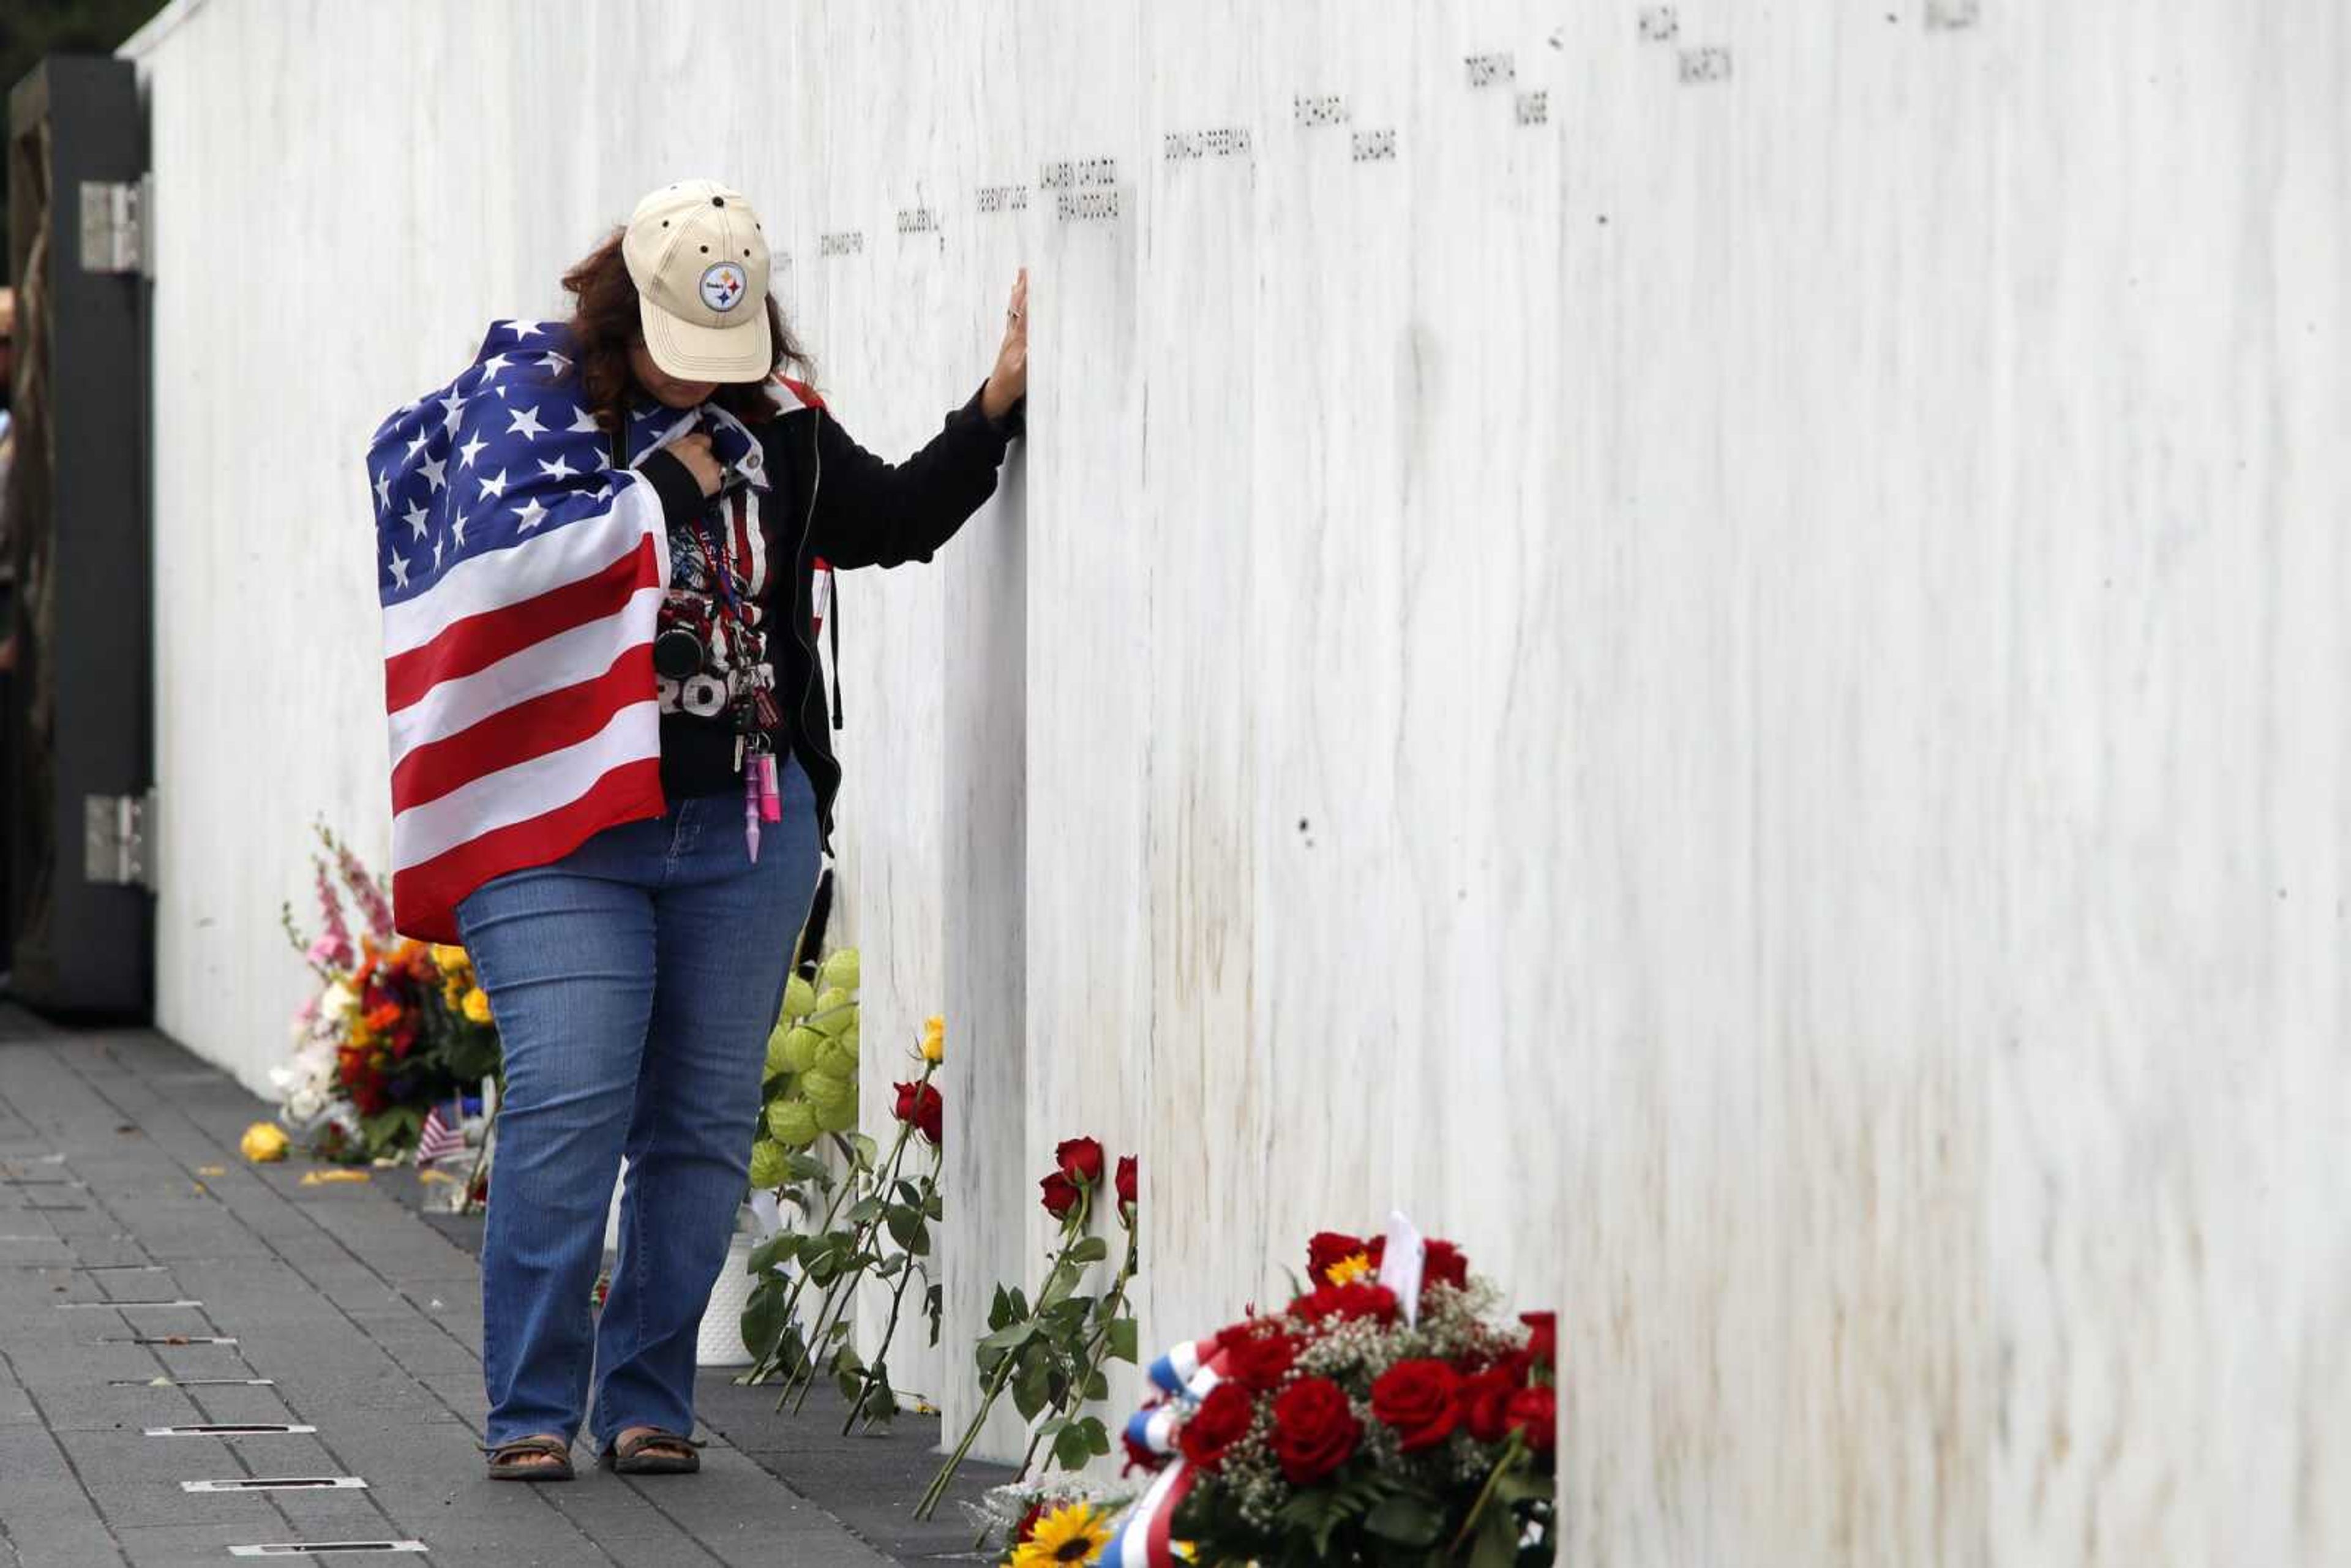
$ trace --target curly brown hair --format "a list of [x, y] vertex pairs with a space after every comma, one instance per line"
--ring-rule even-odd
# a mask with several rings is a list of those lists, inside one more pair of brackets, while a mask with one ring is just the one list
[[[574, 312], [569, 325], [576, 360], [570, 372], [580, 377], [582, 403], [605, 430], [616, 429], [621, 403], [632, 381], [628, 350], [643, 338], [639, 298], [622, 255], [623, 228], [618, 229], [564, 275], [562, 287], [575, 298]], [[792, 367], [802, 381], [812, 379], [813, 361], [789, 330], [772, 294], [765, 300], [774, 356], [771, 372]], [[759, 382], [721, 383], [711, 401], [747, 423], [759, 423], [777, 412]]]

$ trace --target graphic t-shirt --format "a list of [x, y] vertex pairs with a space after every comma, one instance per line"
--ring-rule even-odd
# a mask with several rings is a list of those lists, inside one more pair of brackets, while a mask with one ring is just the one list
[[[763, 727], [768, 744], [782, 752], [782, 696], [776, 692], [778, 636], [789, 636], [780, 610], [791, 542], [779, 540], [773, 519], [786, 509], [782, 498], [767, 487], [758, 442], [740, 423], [709, 406], [687, 415], [642, 404], [631, 411], [632, 450], [639, 454], [681, 427], [706, 430], [726, 473], [719, 495], [706, 498], [674, 457], [639, 455], [637, 465], [663, 497], [671, 566], [671, 582], [661, 609], [654, 649], [664, 792], [674, 797], [729, 792], [742, 789], [743, 771], [737, 752], [738, 706], [766, 692], [775, 721]], [[730, 578], [722, 584], [713, 552]], [[740, 621], [726, 610], [730, 594]]]

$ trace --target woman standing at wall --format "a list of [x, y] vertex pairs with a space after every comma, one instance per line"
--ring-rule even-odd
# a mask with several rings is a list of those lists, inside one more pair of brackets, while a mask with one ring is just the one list
[[[1014, 287], [1000, 351], [985, 382], [919, 453], [893, 466], [852, 442], [806, 383], [782, 374], [808, 364], [768, 293], [768, 252], [759, 218], [737, 192], [698, 179], [657, 190], [563, 281], [576, 302], [569, 323], [497, 322], [467, 372], [384, 422], [371, 450], [392, 730], [395, 913], [403, 934], [465, 943], [490, 998], [506, 1051], [506, 1080], [483, 1260], [488, 1470], [496, 1479], [569, 1479], [570, 1440], [588, 1416], [601, 1458], [628, 1472], [691, 1471], [695, 1332], [744, 1192], [766, 1042], [816, 877], [839, 777], [815, 646], [820, 559], [836, 568], [926, 560], [991, 494], [1008, 443], [1020, 432], [1026, 374], [1025, 270]], [[600, 1322], [589, 1308], [608, 1198], [622, 1153], [629, 1160], [619, 1260]]]

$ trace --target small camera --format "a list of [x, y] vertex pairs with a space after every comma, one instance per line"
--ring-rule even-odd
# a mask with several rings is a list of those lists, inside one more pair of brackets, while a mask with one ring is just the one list
[[653, 643], [653, 663], [657, 674], [669, 680], [683, 681], [700, 672], [704, 664], [704, 643], [693, 631], [677, 626], [659, 632]]

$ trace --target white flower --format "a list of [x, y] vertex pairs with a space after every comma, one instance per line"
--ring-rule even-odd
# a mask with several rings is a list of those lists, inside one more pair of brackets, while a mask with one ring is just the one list
[[286, 1113], [297, 1123], [307, 1123], [322, 1113], [326, 1107], [325, 1092], [314, 1086], [306, 1085], [294, 1091], [286, 1101]]
[[319, 1006], [322, 1016], [329, 1018], [337, 1017], [356, 1005], [357, 998], [345, 982], [339, 979], [328, 985], [320, 998]]

